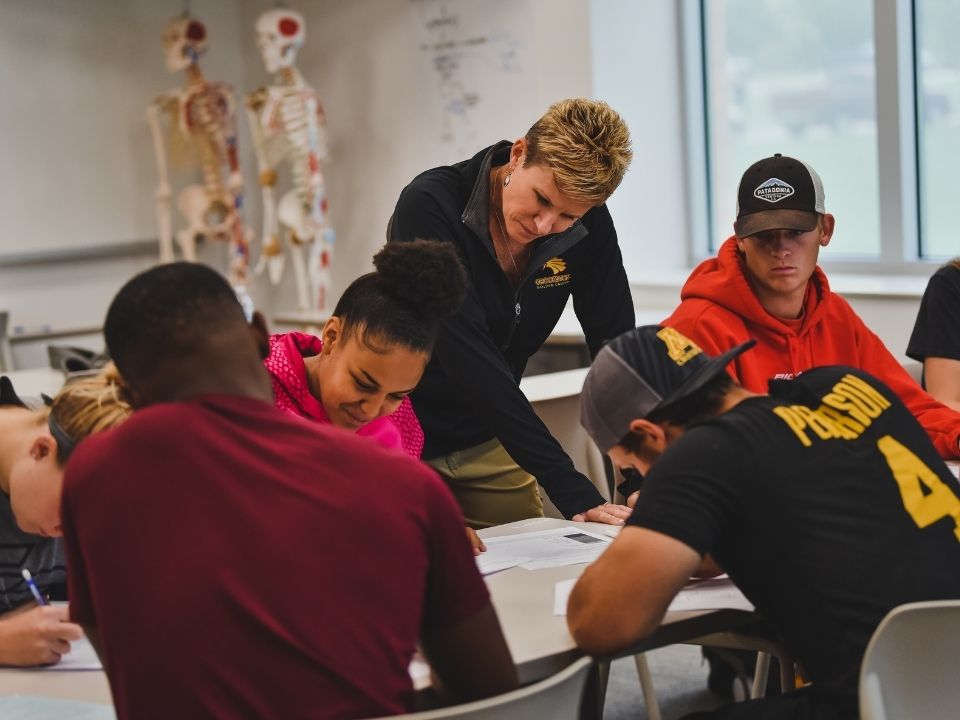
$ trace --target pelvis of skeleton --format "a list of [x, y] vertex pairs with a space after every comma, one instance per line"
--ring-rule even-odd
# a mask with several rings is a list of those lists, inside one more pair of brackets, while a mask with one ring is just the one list
[[187, 222], [189, 229], [205, 236], [214, 237], [228, 234], [234, 219], [234, 207], [232, 198], [226, 192], [219, 195], [211, 195], [202, 185], [191, 185], [186, 187], [179, 193], [177, 204], [181, 214]]
[[281, 223], [292, 231], [297, 241], [305, 243], [312, 241], [317, 232], [318, 223], [310, 211], [309, 207], [305, 208], [298, 190], [290, 190], [283, 195], [277, 206], [277, 217]]

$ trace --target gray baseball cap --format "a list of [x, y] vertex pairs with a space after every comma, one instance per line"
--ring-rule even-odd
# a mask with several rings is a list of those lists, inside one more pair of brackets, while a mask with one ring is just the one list
[[756, 340], [750, 340], [716, 357], [708, 356], [691, 340], [673, 328], [650, 325], [629, 330], [614, 339], [602, 348], [591, 365], [581, 393], [581, 423], [602, 452], [606, 453], [625, 437], [633, 420], [649, 416], [654, 410], [663, 409], [694, 393], [724, 371], [729, 362], [756, 344]]

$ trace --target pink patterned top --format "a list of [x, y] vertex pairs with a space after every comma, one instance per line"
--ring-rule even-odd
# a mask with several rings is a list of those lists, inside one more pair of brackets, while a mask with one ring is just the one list
[[[321, 353], [322, 341], [314, 336], [297, 332], [275, 334], [270, 337], [270, 352], [264, 364], [270, 375], [276, 406], [298, 416], [323, 423], [331, 423], [320, 401], [310, 393], [303, 359]], [[408, 396], [392, 414], [375, 420], [357, 430], [358, 435], [372, 438], [384, 447], [400, 450], [419, 460], [424, 444], [424, 435]]]

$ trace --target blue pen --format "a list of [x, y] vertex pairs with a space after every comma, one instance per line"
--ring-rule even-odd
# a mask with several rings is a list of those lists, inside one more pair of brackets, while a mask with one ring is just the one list
[[47, 601], [40, 592], [35, 583], [29, 570], [27, 569], [22, 569], [21, 573], [32, 594], [39, 605], [44, 606], [48, 604]]

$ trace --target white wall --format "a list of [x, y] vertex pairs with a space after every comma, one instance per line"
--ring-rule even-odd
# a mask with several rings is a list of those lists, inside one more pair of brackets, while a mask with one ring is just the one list
[[[636, 290], [639, 307], [669, 307], [677, 301], [679, 285], [686, 273], [688, 225], [686, 221], [678, 21], [674, 0], [528, 0], [528, 14], [519, 14], [516, 31], [529, 45], [528, 103], [495, 102], [486, 123], [483, 144], [520, 135], [550, 103], [563, 97], [586, 95], [605, 98], [624, 115], [634, 135], [634, 165], [611, 202], [630, 272], [647, 283]], [[331, 157], [327, 171], [332, 218], [338, 234], [334, 295], [370, 266], [370, 256], [383, 243], [386, 224], [400, 190], [418, 171], [459, 158], [424, 132], [421, 66], [410, 0], [316, 0], [298, 5], [307, 18], [308, 39], [298, 62], [306, 78], [320, 93], [328, 114]], [[142, 84], [128, 90], [139, 95], [126, 137], [94, 137], [98, 153], [108, 157], [116, 142], [144, 144], [147, 160], [130, 173], [138, 189], [139, 213], [151, 213], [154, 175], [146, 125], [139, 110], [157, 92], [180, 83], [164, 71], [158, 36], [167, 20], [183, 8], [180, 0], [86, 0], [81, 7], [70, 0], [45, 0], [42, 4], [0, 0], [0, 44], [24, 48], [23, 27], [49, 28], [49, 38], [82, 37], [83, 53], [72, 63], [65, 47], [47, 48], [43, 90], [52, 95], [71, 93], [70, 73], [89, 72], [102, 84], [115, 79], [117, 70], [95, 60], [98, 43], [117, 45], [117, 34], [152, 39], [138, 50], [154, 64], [141, 60]], [[55, 329], [99, 325], [114, 291], [130, 276], [154, 262], [151, 254], [96, 261], [3, 266], [4, 236], [15, 233], [18, 244], [33, 231], [29, 216], [18, 215], [20, 194], [34, 189], [18, 186], [16, 168], [0, 167], [4, 190], [13, 200], [0, 220], [0, 308], [12, 311], [11, 324], [33, 329], [47, 324]], [[44, 104], [18, 107], [21, 117], [11, 125], [9, 107], [3, 114], [0, 157], [10, 157], [18, 147], [36, 148], [34, 162], [50, 168], [50, 210], [69, 226], [69, 205], [57, 202], [58, 191], [82, 199], [83, 212], [111, 216], [117, 202], [96, 194], [98, 166], [89, 169], [89, 182], [73, 181], [70, 188], [55, 187], [57, 163], [70, 163], [68, 139], [79, 122], [37, 114]], [[210, 27], [211, 47], [202, 64], [208, 77], [231, 81], [242, 95], [268, 80], [253, 42], [253, 22], [261, 11], [274, 5], [267, 0], [192, 0], [192, 12]], [[909, 293], [905, 299], [862, 300], [864, 316], [897, 353], [902, 349], [918, 299]], [[245, 117], [240, 116], [241, 146], [247, 182], [248, 218], [258, 227], [260, 206]], [[258, 304], [269, 313], [293, 309], [293, 287], [269, 288], [260, 283], [255, 294]], [[12, 95], [8, 89], [31, 79], [31, 65], [26, 46], [22, 64], [0, 68], [0, 96]], [[15, 347], [15, 359], [20, 367], [44, 363], [42, 342]], [[61, 134], [55, 157], [40, 157], [52, 131]], [[33, 32], [35, 50], [42, 54], [47, 33]], [[220, 248], [207, 248], [205, 257], [218, 265]]]

